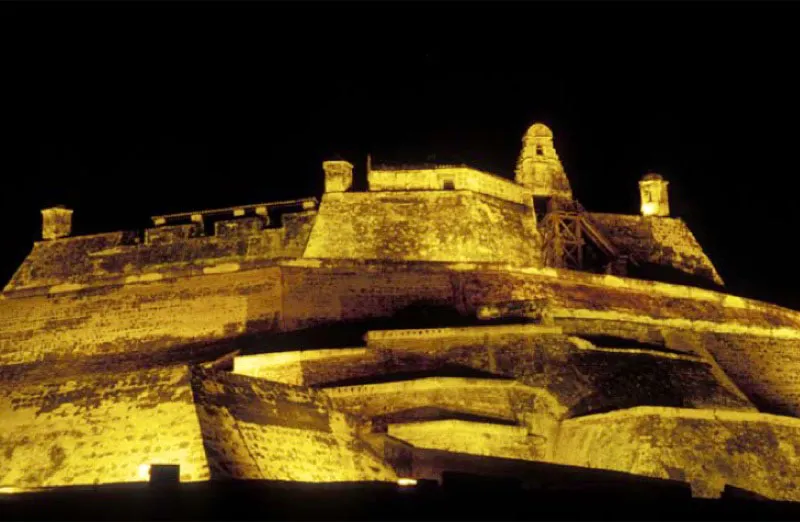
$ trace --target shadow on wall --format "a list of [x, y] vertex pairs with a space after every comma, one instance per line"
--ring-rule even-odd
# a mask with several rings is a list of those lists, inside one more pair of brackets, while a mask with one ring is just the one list
[[295, 331], [274, 333], [274, 330], [267, 333], [255, 332], [241, 336], [237, 342], [237, 349], [241, 350], [242, 355], [246, 355], [272, 351], [288, 351], [304, 349], [351, 347], [364, 345], [364, 335], [370, 330], [384, 330], [481, 326], [487, 325], [487, 321], [480, 321], [474, 316], [462, 314], [453, 307], [436, 302], [426, 301], [417, 301], [395, 313], [392, 317], [374, 318], [352, 321], [339, 321], [329, 324], [324, 324]]
[[694, 275], [670, 266], [645, 263], [638, 267], [632, 267], [628, 269], [627, 277], [638, 279], [663, 282], [671, 284], [688, 286], [715, 291], [725, 291], [724, 287], [719, 285], [713, 281], [710, 270], [704, 269], [698, 269], [698, 274]]

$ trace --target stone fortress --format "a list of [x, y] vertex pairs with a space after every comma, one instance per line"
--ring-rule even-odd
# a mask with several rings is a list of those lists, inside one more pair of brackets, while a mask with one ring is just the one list
[[325, 191], [321, 197], [153, 217], [153, 228], [72, 237], [70, 208], [44, 209], [42, 236], [0, 295], [0, 491], [146, 481], [151, 473], [176, 470], [182, 483], [236, 478], [311, 482], [436, 480], [452, 469], [524, 476], [524, 463], [544, 463], [605, 470], [688, 483], [695, 497], [716, 498], [729, 485], [772, 499], [800, 501], [800, 312], [727, 294], [720, 277], [683, 220], [669, 216], [668, 181], [649, 173], [640, 180], [641, 215], [602, 214], [586, 210], [574, 197], [548, 127], [535, 123], [524, 136], [514, 181], [465, 166], [368, 166], [366, 192], [353, 192], [353, 166], [346, 161], [324, 161]]

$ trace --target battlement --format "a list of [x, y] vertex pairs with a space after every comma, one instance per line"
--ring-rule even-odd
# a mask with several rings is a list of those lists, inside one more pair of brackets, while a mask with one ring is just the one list
[[[316, 198], [301, 200], [156, 216], [152, 220], [161, 225], [143, 230], [143, 235], [136, 231], [125, 231], [85, 236], [73, 236], [36, 242], [32, 250], [4, 289], [4, 293], [27, 291], [46, 287], [72, 289], [95, 284], [100, 281], [124, 281], [155, 280], [178, 273], [209, 273], [258, 260], [302, 257], [312, 227], [316, 218]], [[269, 214], [273, 210], [281, 211], [278, 226], [271, 226]]]
[[383, 167], [368, 171], [368, 182], [370, 191], [465, 190], [494, 197], [531, 208], [533, 204], [533, 191], [502, 177], [465, 166], [451, 165], [437, 165], [435, 166], [426, 166], [395, 168]]
[[295, 212], [315, 209], [319, 201], [313, 197], [300, 199], [245, 205], [233, 207], [176, 213], [150, 217], [156, 226], [161, 226], [188, 222], [193, 223], [201, 223], [208, 218], [239, 218], [247, 216], [258, 216], [268, 220], [268, 211], [272, 209], [281, 209]]

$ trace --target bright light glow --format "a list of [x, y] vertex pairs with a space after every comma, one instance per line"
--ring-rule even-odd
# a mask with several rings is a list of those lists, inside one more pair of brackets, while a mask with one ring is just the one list
[[400, 486], [406, 487], [413, 486], [417, 485], [417, 480], [410, 478], [399, 478], [396, 483]]
[[641, 207], [641, 211], [643, 215], [648, 216], [653, 215], [656, 213], [657, 209], [657, 204], [652, 202], [647, 202], [649, 203], [643, 203]]
[[141, 464], [138, 468], [138, 477], [142, 479], [149, 480], [150, 476], [150, 465], [146, 464]]
[[0, 494], [10, 494], [19, 493], [24, 491], [24, 488], [12, 487], [0, 487]]

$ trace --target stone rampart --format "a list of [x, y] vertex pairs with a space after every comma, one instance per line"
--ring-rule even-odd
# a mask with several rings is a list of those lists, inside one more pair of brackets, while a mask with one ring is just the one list
[[0, 416], [3, 420], [0, 441], [3, 457], [0, 461], [0, 485], [19, 487], [36, 487], [133, 482], [147, 482], [150, 464], [179, 464], [181, 481], [197, 481], [209, 479], [209, 473], [190, 385], [189, 369], [183, 365], [159, 369], [76, 377], [59, 383], [21, 384], [0, 382]]
[[304, 257], [362, 260], [375, 259], [398, 261], [406, 260], [452, 262], [498, 262], [527, 266], [540, 266], [540, 239], [532, 209], [492, 197], [461, 190], [446, 191], [340, 193], [327, 194], [323, 197], [315, 225], [311, 233]]
[[527, 188], [504, 178], [467, 167], [440, 167], [432, 169], [381, 170], [371, 170], [368, 174], [369, 191], [390, 191], [395, 192], [402, 191], [425, 190], [433, 191], [446, 190], [468, 190], [473, 192], [491, 196], [531, 208], [533, 200], [533, 192]]

